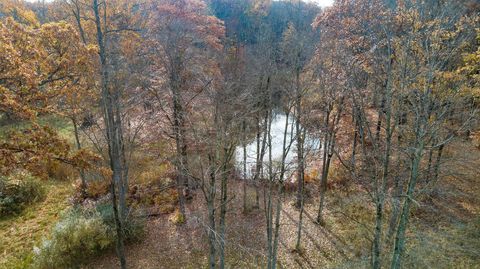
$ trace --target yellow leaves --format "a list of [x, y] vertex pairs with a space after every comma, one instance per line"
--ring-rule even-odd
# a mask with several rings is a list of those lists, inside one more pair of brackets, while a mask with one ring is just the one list
[[0, 14], [4, 14], [6, 17], [10, 17], [18, 22], [26, 24], [32, 26], [39, 26], [38, 21], [34, 12], [31, 10], [25, 7], [24, 1], [14, 0], [2, 0], [0, 3]]
[[[73, 104], [69, 101], [81, 102], [82, 98], [89, 98], [93, 95], [82, 90], [89, 90], [88, 83], [92, 83], [92, 77], [95, 71], [96, 48], [83, 46], [74, 27], [65, 22], [51, 23], [45, 24], [37, 28], [17, 22], [11, 18], [0, 20], [0, 77], [0, 112], [5, 113], [14, 120], [30, 120], [33, 127], [20, 131], [10, 132], [5, 139], [0, 141], [0, 174], [7, 174], [15, 169], [22, 168], [26, 169], [37, 175], [44, 176], [48, 174], [45, 170], [46, 162], [62, 162], [79, 167], [85, 168], [99, 157], [87, 151], [72, 152], [68, 142], [60, 138], [56, 131], [45, 126], [40, 126], [35, 123], [37, 114], [44, 113], [55, 113], [58, 105]], [[65, 107], [62, 111], [76, 113], [76, 106], [70, 110]], [[75, 93], [75, 97], [70, 94]]]
[[[462, 88], [462, 92], [463, 94], [472, 96], [476, 102], [480, 102], [480, 46], [477, 46], [476, 50], [472, 52], [463, 55], [463, 65], [458, 68], [457, 71], [458, 76], [465, 80], [465, 84]], [[480, 29], [476, 28], [477, 36], [480, 41]]]
[[256, 14], [263, 16], [267, 15], [268, 11], [269, 8], [271, 4], [271, 0], [254, 0], [253, 3], [251, 11]]
[[2, 73], [0, 79], [0, 110], [12, 116], [25, 119], [33, 119], [38, 112], [54, 112], [59, 98], [75, 87], [88, 88], [85, 84], [92, 76], [95, 71], [96, 57], [94, 47], [86, 47], [81, 43], [74, 27], [65, 22], [43, 24], [39, 29], [21, 24], [8, 17], [5, 21], [0, 21], [0, 69]]
[[106, 167], [100, 167], [96, 169], [98, 170], [97, 171], [101, 174], [104, 179], [111, 179], [113, 173], [111, 169]]

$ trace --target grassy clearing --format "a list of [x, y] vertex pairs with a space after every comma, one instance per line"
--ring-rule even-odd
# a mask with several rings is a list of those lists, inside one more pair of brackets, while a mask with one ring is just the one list
[[[70, 121], [66, 118], [61, 117], [54, 115], [49, 115], [47, 116], [43, 116], [37, 119], [40, 125], [46, 125], [52, 127], [50, 128], [56, 129], [61, 137], [70, 141], [73, 143], [73, 126]], [[8, 131], [17, 131], [22, 130], [32, 125], [30, 121], [23, 121], [21, 122], [17, 122], [5, 125], [0, 127], [0, 138], [4, 138]]]
[[42, 238], [47, 236], [51, 228], [59, 220], [60, 212], [68, 207], [68, 203], [67, 198], [71, 195], [73, 188], [70, 182], [45, 181], [44, 185], [47, 193], [46, 199], [42, 202], [34, 204], [25, 209], [21, 214], [3, 219], [0, 219], [0, 268], [26, 268], [31, 260], [32, 250], [35, 245], [39, 243]]

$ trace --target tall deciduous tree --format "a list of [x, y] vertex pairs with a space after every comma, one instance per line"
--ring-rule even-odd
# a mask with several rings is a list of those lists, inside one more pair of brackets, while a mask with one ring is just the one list
[[221, 39], [224, 35], [223, 23], [216, 18], [207, 14], [207, 6], [203, 1], [182, 0], [180, 1], [161, 1], [152, 3], [152, 12], [149, 24], [149, 34], [155, 47], [157, 74], [165, 77], [165, 86], [169, 90], [171, 101], [171, 115], [170, 119], [176, 146], [176, 156], [175, 160], [177, 189], [179, 195], [180, 209], [181, 214], [185, 217], [185, 196], [189, 191], [188, 181], [187, 134], [188, 98], [194, 98], [195, 92], [202, 91], [209, 82], [205, 80], [202, 74], [209, 71], [209, 50], [218, 50], [222, 48]]

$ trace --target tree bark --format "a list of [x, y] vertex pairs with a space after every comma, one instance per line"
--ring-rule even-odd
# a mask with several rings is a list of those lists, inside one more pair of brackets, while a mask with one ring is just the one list
[[105, 42], [99, 12], [99, 5], [98, 0], [93, 0], [93, 8], [95, 19], [96, 30], [100, 61], [101, 65], [101, 79], [102, 101], [104, 109], [104, 115], [107, 134], [108, 149], [110, 161], [110, 167], [112, 171], [111, 189], [112, 199], [112, 204], [116, 226], [117, 240], [116, 244], [117, 254], [120, 261], [120, 265], [122, 269], [126, 269], [126, 260], [124, 250], [124, 240], [122, 212], [118, 212], [117, 202], [116, 187], [117, 183], [122, 184], [122, 179], [121, 142], [120, 143], [121, 137], [119, 125], [121, 125], [120, 118], [115, 119], [114, 106], [113, 102], [117, 101], [112, 95], [108, 86], [108, 68], [106, 60]]
[[438, 179], [439, 174], [439, 170], [442, 156], [442, 154], [445, 144], [441, 144], [439, 147], [437, 154], [436, 160], [435, 162], [434, 173], [433, 182], [436, 183]]
[[210, 179], [208, 191], [207, 201], [209, 222], [208, 232], [209, 242], [209, 258], [210, 268], [212, 269], [216, 267], [216, 236], [215, 207], [216, 187], [215, 162], [215, 158], [209, 157], [210, 161]]
[[423, 126], [420, 126], [417, 130], [416, 134], [415, 149], [414, 155], [412, 159], [412, 163], [410, 175], [410, 178], [407, 189], [406, 197], [404, 201], [395, 239], [393, 255], [391, 266], [392, 269], [400, 269], [401, 255], [403, 254], [405, 243], [405, 234], [409, 217], [410, 209], [417, 180], [419, 175], [420, 164], [424, 148], [424, 144], [423, 137], [424, 133]]
[[334, 116], [332, 124], [330, 128], [328, 128], [330, 114], [333, 109], [334, 108], [330, 107], [327, 113], [326, 118], [326, 132], [324, 146], [324, 151], [322, 169], [322, 176], [320, 194], [320, 200], [318, 212], [316, 221], [319, 225], [323, 223], [323, 214], [324, 202], [326, 194], [327, 186], [328, 175], [331, 162], [334, 153], [336, 142], [336, 126], [338, 126], [342, 113], [343, 109], [343, 105], [344, 97], [341, 97], [338, 110], [335, 116]]
[[302, 103], [301, 105], [302, 98], [300, 86], [300, 71], [297, 67], [296, 74], [296, 90], [295, 117], [296, 115], [295, 123], [295, 127], [297, 143], [297, 183], [298, 185], [297, 190], [297, 194], [296, 207], [301, 208], [303, 198], [304, 176], [304, 153], [303, 151], [304, 143], [302, 135], [303, 132], [300, 123], [302, 119]]
[[323, 150], [322, 169], [320, 187], [320, 201], [316, 221], [319, 225], [323, 222], [322, 217], [324, 201], [325, 192], [326, 192], [328, 171], [326, 171], [327, 161], [327, 155], [330, 147], [329, 142], [329, 136], [328, 125], [330, 114], [330, 108], [327, 112], [325, 119], [325, 130], [324, 141], [323, 146], [324, 144]]
[[81, 39], [84, 45], [88, 44], [87, 43], [85, 34], [81, 21], [81, 16], [79, 4], [77, 0], [71, 2], [76, 6], [74, 7], [76, 8], [72, 9], [72, 13], [73, 13], [76, 20], [78, 29], [80, 34]]
[[[81, 182], [80, 190], [81, 192], [81, 196], [84, 200], [87, 196], [87, 182], [85, 174], [84, 169], [80, 168], [79, 171]], [[74, 134], [76, 145], [78, 150], [81, 150], [81, 144], [79, 136], [78, 127], [75, 116], [72, 118], [72, 122], [74, 129]]]
[[[184, 194], [185, 180], [186, 172], [185, 174], [186, 158], [186, 145], [184, 145], [185, 137], [183, 125], [184, 125], [184, 114], [183, 107], [181, 102], [180, 89], [180, 80], [178, 72], [179, 68], [174, 68], [175, 71], [170, 74], [171, 88], [173, 99], [173, 127], [175, 139], [176, 147], [176, 159], [175, 163], [176, 171], [176, 186], [178, 194], [179, 200], [179, 205], [180, 211], [182, 218], [186, 218], [185, 205], [185, 198]], [[174, 66], [180, 65], [179, 60], [175, 58]]]
[[276, 269], [277, 260], [278, 248], [279, 241], [280, 221], [282, 205], [283, 187], [283, 183], [285, 172], [285, 165], [286, 155], [288, 154], [289, 148], [291, 144], [291, 140], [287, 149], [287, 145], [288, 124], [289, 120], [289, 111], [287, 111], [286, 116], [286, 120], [283, 138], [282, 152], [282, 156], [280, 172], [278, 185], [276, 206], [275, 219], [275, 223], [273, 239], [273, 245], [271, 261], [270, 266], [271, 264], [271, 269]]
[[391, 120], [392, 106], [391, 108], [392, 100], [391, 102], [392, 96], [391, 90], [389, 84], [387, 80], [386, 85], [385, 101], [383, 107], [386, 113], [385, 118], [386, 137], [385, 148], [383, 159], [383, 164], [382, 171], [383, 169], [381, 186], [375, 191], [377, 192], [376, 207], [375, 228], [373, 244], [373, 269], [379, 269], [381, 266], [381, 246], [382, 238], [383, 222], [384, 208], [385, 198], [387, 190], [387, 184], [389, 173], [391, 142], [392, 135]]
[[242, 127], [243, 135], [242, 143], [243, 151], [243, 212], [247, 212], [247, 198], [246, 200], [247, 192], [247, 158], [246, 139], [246, 123], [244, 119]]
[[[220, 268], [223, 269], [225, 268], [225, 234], [226, 224], [227, 202], [227, 185], [228, 175], [227, 166], [228, 164], [226, 159], [223, 164], [222, 172], [221, 189], [221, 199], [220, 214], [219, 229], [220, 251], [219, 255], [220, 261]], [[227, 150], [224, 150], [224, 154], [223, 158], [226, 158]]]

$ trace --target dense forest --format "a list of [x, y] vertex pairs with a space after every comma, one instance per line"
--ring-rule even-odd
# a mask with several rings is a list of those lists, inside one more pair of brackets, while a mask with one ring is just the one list
[[333, 1], [263, 0], [0, 0], [0, 268], [394, 268], [480, 268], [480, 3], [476, 0], [337, 0]]

